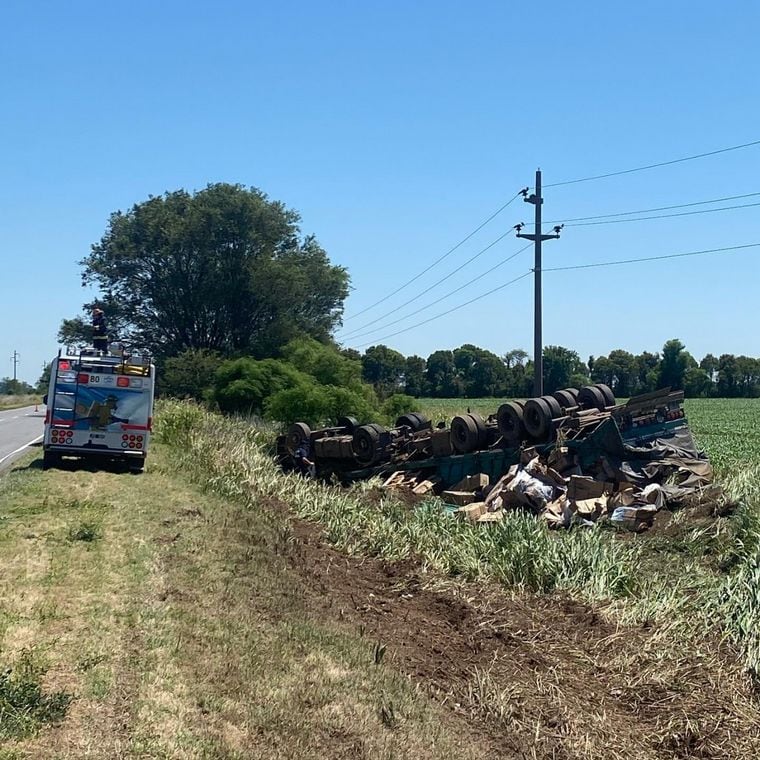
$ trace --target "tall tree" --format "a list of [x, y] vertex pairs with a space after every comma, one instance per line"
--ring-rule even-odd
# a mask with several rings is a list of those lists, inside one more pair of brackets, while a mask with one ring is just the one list
[[432, 353], [427, 360], [427, 381], [431, 394], [435, 397], [451, 397], [460, 395], [457, 383], [457, 375], [452, 350], [440, 350]]
[[566, 387], [571, 387], [573, 382], [578, 383], [586, 378], [586, 366], [576, 352], [561, 346], [545, 346], [543, 354], [543, 377], [545, 392], [551, 393]]
[[405, 393], [417, 397], [424, 396], [429, 392], [426, 377], [426, 368], [427, 364], [424, 358], [416, 355], [413, 355], [406, 358], [406, 365], [404, 373]]
[[367, 348], [361, 359], [362, 371], [362, 376], [365, 381], [372, 384], [380, 395], [385, 397], [399, 392], [402, 386], [406, 364], [406, 358], [399, 352], [381, 344]]
[[678, 339], [670, 339], [664, 345], [662, 351], [662, 359], [660, 363], [658, 378], [659, 387], [669, 387], [675, 390], [680, 390], [684, 388], [685, 374], [690, 365], [696, 365], [695, 361], [685, 350], [684, 344]]
[[146, 346], [160, 355], [171, 356], [188, 349], [206, 349], [226, 354], [249, 352], [258, 356], [273, 355], [283, 345], [298, 335], [309, 335], [324, 341], [340, 320], [349, 282], [345, 269], [332, 265], [314, 237], [299, 238], [298, 213], [270, 199], [258, 189], [228, 184], [213, 184], [194, 194], [180, 190], [136, 204], [129, 211], [112, 213], [105, 235], [84, 261], [83, 283], [97, 285], [118, 310], [111, 318], [122, 323], [119, 338]]

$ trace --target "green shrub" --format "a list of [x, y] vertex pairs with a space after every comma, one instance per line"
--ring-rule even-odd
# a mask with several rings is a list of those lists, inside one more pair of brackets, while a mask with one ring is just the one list
[[382, 406], [382, 414], [388, 424], [393, 424], [400, 415], [407, 413], [421, 411], [416, 399], [406, 394], [394, 394], [385, 400]]
[[346, 388], [329, 385], [321, 385], [315, 380], [311, 379], [292, 388], [275, 393], [265, 402], [265, 413], [268, 418], [287, 424], [297, 421], [303, 421], [313, 426], [334, 423], [338, 417], [351, 414], [361, 420], [368, 420], [377, 416], [377, 409], [361, 394]]
[[224, 362], [217, 371], [214, 381], [213, 398], [224, 412], [249, 414], [254, 413], [261, 414], [266, 400], [278, 392], [309, 383], [309, 377], [289, 364], [280, 360], [268, 359], [258, 361], [248, 357]]
[[282, 358], [291, 365], [298, 368], [302, 372], [310, 375], [323, 385], [330, 385], [347, 388], [357, 391], [362, 387], [361, 368], [361, 361], [347, 357], [333, 346], [323, 344], [311, 338], [299, 338], [289, 342], [281, 351]]
[[192, 398], [198, 400], [203, 400], [212, 387], [216, 373], [223, 361], [217, 352], [204, 349], [190, 349], [178, 355], [167, 359], [158, 375], [158, 382], [161, 395], [170, 396], [178, 398]]

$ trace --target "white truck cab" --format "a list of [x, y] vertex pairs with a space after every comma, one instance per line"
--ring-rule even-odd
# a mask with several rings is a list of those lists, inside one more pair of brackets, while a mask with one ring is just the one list
[[43, 440], [43, 469], [58, 464], [64, 456], [69, 457], [117, 460], [127, 463], [131, 470], [137, 472], [142, 470], [149, 445], [152, 423], [155, 381], [155, 369], [148, 355], [129, 355], [120, 350], [110, 354], [89, 349], [76, 353], [60, 353], [52, 362]]

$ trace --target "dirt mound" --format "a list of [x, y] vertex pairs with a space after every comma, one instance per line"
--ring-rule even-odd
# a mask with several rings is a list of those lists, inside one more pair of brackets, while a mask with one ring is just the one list
[[512, 596], [489, 584], [457, 584], [425, 575], [415, 560], [396, 563], [346, 557], [325, 545], [316, 526], [302, 521], [293, 522], [296, 539], [289, 560], [310, 592], [311, 614], [339, 620], [386, 648], [384, 661], [403, 672], [472, 728], [490, 737], [495, 757], [538, 758], [732, 758], [757, 755], [760, 750], [759, 717], [747, 685], [728, 655], [711, 646], [676, 658], [663, 654], [654, 629], [613, 627], [596, 611], [565, 596]]

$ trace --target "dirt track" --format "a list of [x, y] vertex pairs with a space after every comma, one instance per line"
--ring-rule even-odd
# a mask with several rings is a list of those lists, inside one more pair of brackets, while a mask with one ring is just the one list
[[325, 545], [314, 525], [295, 522], [296, 541], [289, 561], [308, 589], [312, 615], [337, 619], [388, 647], [385, 661], [409, 676], [462, 721], [462, 731], [488, 735], [494, 756], [571, 758], [612, 757], [675, 757], [730, 758], [755, 755], [760, 744], [759, 728], [742, 707], [752, 701], [746, 685], [726, 653], [721, 657], [733, 678], [718, 677], [705, 659], [716, 654], [709, 647], [704, 655], [685, 652], [678, 659], [662, 655], [653, 630], [647, 627], [615, 629], [591, 608], [565, 597], [512, 597], [492, 587], [435, 583], [413, 560], [391, 565], [377, 560], [347, 558]]

